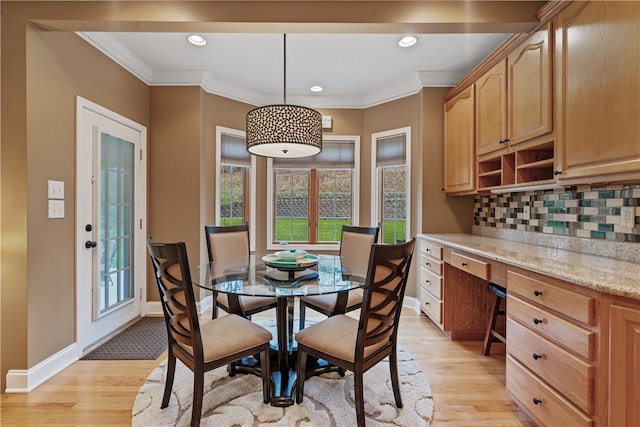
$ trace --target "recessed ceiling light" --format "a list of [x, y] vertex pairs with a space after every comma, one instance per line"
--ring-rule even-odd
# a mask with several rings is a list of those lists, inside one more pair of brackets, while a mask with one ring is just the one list
[[190, 43], [196, 46], [204, 46], [207, 44], [207, 40], [203, 37], [199, 35], [195, 34], [190, 34], [187, 38]]
[[318, 85], [315, 85], [310, 87], [310, 91], [315, 92], [319, 92], [323, 91], [323, 87]]
[[419, 39], [415, 36], [403, 36], [398, 43], [400, 47], [410, 47], [416, 44], [418, 40]]

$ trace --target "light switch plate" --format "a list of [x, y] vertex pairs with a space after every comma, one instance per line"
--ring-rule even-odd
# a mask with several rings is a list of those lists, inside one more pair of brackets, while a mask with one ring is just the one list
[[59, 200], [64, 199], [64, 182], [62, 181], [48, 180], [48, 199], [57, 199]]
[[331, 129], [332, 127], [332, 116], [322, 116], [322, 128], [325, 129]]
[[501, 209], [500, 207], [496, 207], [495, 210], [495, 218], [499, 220], [499, 218], [500, 220], [502, 215]]
[[64, 200], [48, 200], [48, 218], [56, 219], [60, 218], [64, 218]]
[[635, 207], [631, 206], [627, 206], [625, 207], [621, 207], [621, 216], [620, 225], [623, 227], [627, 227], [631, 228], [634, 227], [635, 219]]
[[527, 220], [531, 218], [530, 215], [530, 207], [529, 205], [525, 205], [524, 207], [523, 205], [523, 219]]

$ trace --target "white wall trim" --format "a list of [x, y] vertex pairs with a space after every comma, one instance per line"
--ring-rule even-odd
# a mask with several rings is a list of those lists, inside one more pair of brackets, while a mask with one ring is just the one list
[[27, 393], [33, 390], [41, 384], [51, 378], [70, 365], [79, 360], [81, 354], [81, 350], [78, 345], [73, 344], [27, 370], [11, 369], [7, 372], [5, 393]]

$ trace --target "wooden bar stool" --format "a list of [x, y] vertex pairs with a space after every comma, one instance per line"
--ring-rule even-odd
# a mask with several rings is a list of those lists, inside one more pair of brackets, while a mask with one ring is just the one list
[[489, 355], [491, 346], [493, 342], [501, 342], [506, 343], [506, 336], [501, 334], [495, 329], [497, 317], [506, 315], [506, 311], [500, 309], [501, 304], [504, 299], [506, 299], [506, 288], [503, 287], [494, 283], [488, 283], [487, 290], [491, 293], [495, 295], [495, 301], [491, 317], [487, 329], [484, 340], [483, 353], [486, 357]]

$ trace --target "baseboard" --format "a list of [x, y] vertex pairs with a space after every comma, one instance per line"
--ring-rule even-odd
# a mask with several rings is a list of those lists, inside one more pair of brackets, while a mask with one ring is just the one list
[[28, 393], [78, 360], [82, 353], [81, 349], [74, 343], [31, 368], [26, 370], [11, 369], [7, 372], [5, 393]]
[[[147, 301], [146, 306], [146, 316], [163, 316], [162, 307], [160, 301]], [[205, 312], [212, 307], [213, 300], [211, 294], [196, 303], [198, 313], [201, 314]]]
[[420, 314], [420, 302], [417, 298], [413, 297], [405, 296], [403, 302], [403, 307], [409, 308], [414, 310], [416, 313]]
[[[5, 393], [28, 393], [64, 369], [80, 359], [82, 352], [80, 348], [74, 343], [31, 368], [26, 370], [12, 369], [7, 372]], [[159, 301], [148, 301], [146, 304], [146, 314], [150, 316], [163, 315], [162, 308]], [[207, 296], [198, 302], [198, 310], [201, 314], [212, 307], [212, 296]], [[416, 298], [410, 297], [404, 297], [403, 307], [414, 309], [419, 314], [419, 302]]]

